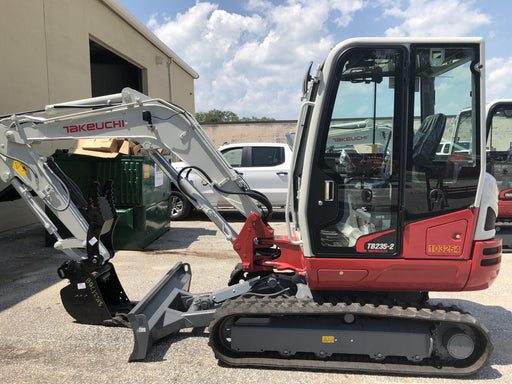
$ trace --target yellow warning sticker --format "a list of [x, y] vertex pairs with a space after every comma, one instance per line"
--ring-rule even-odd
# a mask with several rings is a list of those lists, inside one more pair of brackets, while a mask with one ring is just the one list
[[144, 179], [149, 178], [150, 178], [150, 165], [148, 164], [144, 164], [143, 168], [144, 172], [144, 176], [143, 174]]
[[21, 162], [17, 161], [13, 161], [12, 165], [15, 170], [23, 177], [27, 174], [28, 170]]
[[333, 336], [322, 336], [322, 343], [334, 343], [335, 341], [335, 337]]

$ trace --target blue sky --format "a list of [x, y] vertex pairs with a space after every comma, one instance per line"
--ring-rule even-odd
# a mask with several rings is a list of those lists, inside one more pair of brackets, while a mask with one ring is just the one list
[[119, 0], [126, 8], [194, 69], [201, 77], [195, 81], [196, 111], [207, 111], [211, 109], [230, 110], [241, 116], [265, 116], [280, 119], [296, 119], [299, 109], [302, 78], [310, 61], [320, 64], [335, 44], [348, 38], [363, 36], [483, 36], [486, 40], [487, 82], [487, 101], [499, 98], [512, 98], [512, 45], [509, 40], [512, 33], [512, 1], [504, 0], [253, 0], [198, 1], [194, 0]]

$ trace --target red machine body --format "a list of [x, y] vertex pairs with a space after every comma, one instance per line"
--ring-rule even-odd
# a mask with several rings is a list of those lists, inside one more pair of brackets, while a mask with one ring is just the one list
[[[501, 238], [483, 241], [474, 241], [473, 236], [478, 210], [467, 209], [459, 212], [449, 214], [410, 224], [403, 229], [403, 257], [391, 258], [373, 258], [379, 253], [368, 251], [368, 257], [321, 258], [317, 257], [305, 257], [300, 247], [291, 243], [286, 236], [274, 237], [272, 229], [263, 223], [258, 214], [250, 214], [233, 247], [240, 255], [244, 271], [251, 272], [279, 270], [283, 271], [292, 270], [307, 278], [308, 286], [314, 290], [396, 291], [469, 291], [486, 289], [492, 284], [499, 274], [501, 259]], [[258, 249], [272, 247], [279, 251], [280, 256], [258, 254]], [[369, 236], [361, 239], [361, 244], [377, 236], [387, 234], [383, 233]]]

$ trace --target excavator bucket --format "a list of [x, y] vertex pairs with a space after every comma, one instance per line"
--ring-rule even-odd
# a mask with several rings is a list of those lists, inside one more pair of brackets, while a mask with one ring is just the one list
[[[114, 267], [111, 263], [107, 263], [98, 270], [83, 274], [77, 274], [72, 277], [67, 276], [70, 280], [69, 284], [61, 290], [61, 298], [65, 309], [77, 322], [88, 324], [116, 325], [124, 320], [119, 314], [128, 312], [133, 306], [124, 291], [119, 280]], [[62, 271], [64, 266], [58, 270]]]
[[87, 234], [87, 258], [79, 260], [68, 260], [61, 265], [58, 271], [59, 277], [69, 279], [69, 284], [61, 290], [61, 297], [64, 308], [78, 323], [127, 326], [132, 328], [135, 340], [134, 347], [130, 360], [143, 360], [154, 341], [188, 326], [195, 327], [204, 327], [210, 322], [213, 310], [197, 314], [195, 309], [205, 309], [194, 306], [194, 296], [189, 293], [191, 274], [190, 266], [181, 262], [175, 265], [153, 289], [138, 303], [130, 302], [119, 280], [113, 264], [106, 262], [100, 255], [99, 243], [107, 248], [111, 258], [115, 253], [112, 240], [114, 227], [118, 217], [114, 205], [111, 180], [106, 182], [101, 194], [98, 181], [93, 183], [89, 195], [86, 208], [89, 216], [89, 228]]
[[69, 285], [61, 290], [61, 298], [64, 306], [68, 313], [80, 323], [113, 325], [120, 323], [126, 325], [128, 321], [117, 313], [127, 313], [133, 306], [125, 293], [117, 276], [114, 266], [110, 262], [105, 263], [99, 252], [100, 241], [107, 248], [111, 258], [114, 254], [112, 235], [118, 217], [114, 205], [112, 186], [112, 181], [108, 180], [105, 184], [101, 195], [98, 182], [93, 182], [89, 194], [87, 204], [87, 211], [89, 215], [89, 228], [87, 234], [87, 258], [80, 260], [69, 260], [63, 263], [58, 270], [59, 277], [69, 279]]

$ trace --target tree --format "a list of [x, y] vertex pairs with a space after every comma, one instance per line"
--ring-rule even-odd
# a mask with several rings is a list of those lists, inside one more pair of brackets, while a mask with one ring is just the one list
[[205, 112], [196, 112], [196, 120], [201, 123], [208, 123], [227, 122], [250, 121], [273, 121], [276, 119], [266, 117], [258, 118], [253, 116], [252, 118], [246, 117], [239, 118], [238, 115], [231, 111], [222, 111], [215, 109]]
[[239, 121], [239, 117], [233, 112], [229, 111], [222, 111], [215, 109], [205, 112], [200, 112], [196, 113], [196, 118], [199, 122], [203, 123], [226, 122]]
[[275, 119], [273, 118], [269, 118], [264, 116], [260, 118], [254, 116], [252, 117], [244, 117], [240, 118], [240, 121], [275, 121]]

